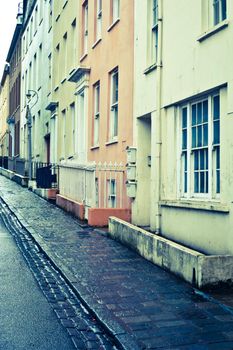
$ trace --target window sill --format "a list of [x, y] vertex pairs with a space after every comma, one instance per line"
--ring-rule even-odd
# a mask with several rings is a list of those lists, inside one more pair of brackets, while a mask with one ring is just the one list
[[57, 86], [54, 88], [54, 92], [56, 92], [59, 88], [59, 86]]
[[156, 68], [157, 70], [157, 65], [158, 67], [157, 63], [155, 63], [151, 65], [145, 69], [143, 73], [146, 75], [155, 70]]
[[57, 22], [59, 20], [60, 16], [60, 14], [58, 14], [55, 20]]
[[118, 143], [118, 142], [117, 138], [116, 140], [112, 140], [105, 143], [106, 147], [107, 146]]
[[62, 85], [66, 80], [66, 78], [63, 78], [61, 82]]
[[93, 49], [102, 41], [102, 38], [99, 38], [99, 40], [98, 38], [92, 46], [92, 50]]
[[229, 207], [218, 202], [209, 201], [203, 202], [205, 201], [186, 200], [185, 199], [181, 200], [164, 200], [160, 201], [160, 205], [163, 207], [168, 207], [181, 208], [188, 209], [212, 211], [224, 213], [229, 213], [230, 210]]
[[93, 146], [89, 149], [91, 150], [95, 150], [100, 148], [100, 146], [98, 145], [94, 145], [96, 146]]
[[225, 20], [221, 22], [214, 27], [207, 31], [197, 38], [197, 41], [201, 42], [208, 38], [209, 37], [222, 30], [228, 26], [229, 22], [228, 20]]
[[87, 57], [88, 53], [84, 53], [81, 57], [79, 61], [81, 62]]
[[107, 31], [110, 32], [116, 25], [120, 20], [120, 18], [118, 18], [108, 27]]
[[39, 86], [37, 90], [39, 92], [41, 90], [41, 86]]

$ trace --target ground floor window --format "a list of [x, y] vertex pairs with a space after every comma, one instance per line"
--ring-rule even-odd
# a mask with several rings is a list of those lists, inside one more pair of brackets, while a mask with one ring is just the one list
[[184, 197], [206, 197], [210, 198], [218, 197], [220, 190], [220, 97], [218, 92], [216, 94], [208, 96], [196, 101], [192, 101], [181, 106], [181, 164], [181, 195]]

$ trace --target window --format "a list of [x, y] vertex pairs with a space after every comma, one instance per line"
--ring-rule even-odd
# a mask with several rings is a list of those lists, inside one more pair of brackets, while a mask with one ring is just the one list
[[157, 62], [158, 50], [158, 0], [152, 0], [152, 44], [151, 57], [152, 63], [153, 63]]
[[52, 26], [52, 22], [53, 10], [53, 0], [49, 0], [49, 32]]
[[72, 21], [71, 26], [70, 44], [69, 54], [70, 64], [70, 72], [75, 66], [75, 64], [77, 60], [76, 58], [77, 54], [77, 45], [74, 45], [76, 38], [76, 18]]
[[226, 0], [213, 0], [213, 24], [216, 25], [220, 22], [226, 19], [227, 15]]
[[96, 37], [96, 41], [100, 39], [101, 38], [102, 26], [102, 0], [96, 0]]
[[[68, 56], [67, 41], [67, 31], [63, 36], [63, 50], [64, 54], [63, 58], [64, 56], [63, 63], [63, 71], [66, 77], [67, 72], [67, 66]], [[65, 77], [62, 77], [62, 79], [65, 78]]]
[[73, 102], [70, 106], [71, 119], [72, 123], [72, 154], [75, 154], [76, 152], [76, 120], [75, 107], [75, 103]]
[[112, 12], [112, 23], [116, 22], [120, 15], [120, 0], [112, 0], [112, 4], [111, 2], [112, 8], [111, 7]]
[[110, 139], [112, 140], [116, 139], [116, 138], [118, 134], [118, 77], [119, 79], [118, 72], [118, 68], [111, 73], [111, 89], [110, 94], [111, 98], [110, 103]]
[[100, 83], [98, 82], [94, 87], [94, 145], [98, 145], [99, 143], [99, 126], [100, 108]]
[[116, 181], [115, 179], [111, 179], [109, 180], [108, 181], [108, 207], [111, 208], [116, 208]]
[[66, 156], [66, 110], [64, 110], [66, 109], [62, 110], [62, 148], [61, 153], [63, 158], [67, 157]]
[[88, 3], [86, 2], [83, 6], [83, 54], [85, 54], [87, 53], [88, 45]]
[[181, 190], [183, 196], [188, 197], [201, 197], [216, 198], [220, 192], [220, 98], [219, 93], [205, 98], [196, 102], [192, 102], [186, 105], [181, 108], [181, 135], [182, 139], [181, 144], [181, 169], [182, 173]]

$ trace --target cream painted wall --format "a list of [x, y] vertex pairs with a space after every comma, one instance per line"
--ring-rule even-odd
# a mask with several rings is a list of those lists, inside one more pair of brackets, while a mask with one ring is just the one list
[[[68, 81], [67, 80], [71, 71], [79, 65], [78, 58], [78, 38], [77, 34], [79, 7], [79, 2], [76, 0], [71, 0], [67, 1], [53, 1], [53, 15], [52, 38], [52, 89], [51, 102], [58, 102], [58, 106], [56, 110], [56, 120], [52, 134], [52, 143], [51, 147], [56, 150], [55, 160], [58, 162], [66, 160], [69, 158], [77, 159], [77, 155], [73, 147], [74, 137], [77, 138], [77, 97], [75, 94], [75, 84]], [[71, 105], [75, 103], [75, 134], [73, 134], [72, 121], [72, 109]], [[56, 129], [57, 135], [54, 135]], [[66, 119], [64, 122], [64, 114]], [[59, 50], [57, 49], [59, 44]]]
[[[231, 23], [233, 19], [232, 15], [233, 11], [232, 2], [228, 1], [227, 16], [227, 22], [225, 27], [200, 41], [197, 40], [203, 34], [202, 19], [205, 15], [201, 10], [201, 1], [197, 2], [182, 0], [175, 4], [165, 0], [164, 4], [163, 31], [163, 67], [162, 106], [169, 106], [162, 109], [162, 166], [161, 195], [162, 204], [161, 217], [161, 231], [163, 235], [206, 253], [217, 254], [233, 254], [233, 223], [232, 208], [233, 188], [232, 184], [233, 172], [233, 151], [232, 132], [233, 128], [232, 109], [232, 86], [233, 72], [231, 63], [233, 58], [233, 47], [231, 43], [232, 31]], [[197, 94], [216, 88], [223, 84], [228, 86], [220, 89], [221, 117], [220, 121], [221, 139], [221, 191], [220, 198], [215, 199], [199, 198], [188, 200], [182, 199], [179, 190], [179, 169], [178, 165], [180, 160], [178, 150], [181, 134], [176, 120], [180, 117], [179, 102], [185, 99], [195, 98]], [[217, 205], [219, 210], [212, 211]], [[210, 25], [209, 32], [213, 29]], [[179, 207], [181, 203], [185, 207]]]
[[151, 165], [149, 166], [149, 161], [148, 157], [151, 156], [151, 139], [153, 142], [151, 127], [151, 118], [156, 109], [156, 78], [157, 72], [156, 62], [151, 61], [150, 56], [150, 49], [152, 45], [151, 38], [151, 33], [152, 1], [149, 0], [145, 1], [136, 0], [134, 11], [134, 23], [135, 27], [134, 38], [134, 137], [133, 144], [137, 149], [137, 157], [136, 168], [137, 194], [135, 199], [132, 203], [132, 223], [142, 226], [149, 226], [151, 219], [150, 211], [151, 209], [151, 201], [153, 201], [153, 193], [151, 193]]

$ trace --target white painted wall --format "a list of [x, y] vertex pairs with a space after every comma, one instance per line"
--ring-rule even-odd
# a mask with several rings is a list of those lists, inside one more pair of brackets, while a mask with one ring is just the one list
[[[49, 61], [48, 57], [51, 52], [51, 31], [49, 31], [49, 1], [37, 0], [31, 15], [24, 30], [22, 44], [22, 68], [21, 91], [21, 143], [20, 154], [23, 158], [27, 157], [27, 153], [28, 141], [23, 130], [24, 130], [26, 122], [26, 100], [25, 93], [30, 89], [35, 90], [38, 95], [38, 101], [31, 109], [31, 115], [35, 117], [34, 144], [33, 142], [32, 149], [33, 161], [40, 161], [45, 162], [47, 159], [44, 136], [50, 132], [50, 112], [46, 111], [45, 108], [49, 102], [49, 95], [51, 92], [48, 85], [49, 69]], [[27, 30], [30, 33], [31, 18], [33, 18], [33, 30], [31, 38], [26, 46], [26, 40]], [[35, 25], [35, 18], [37, 18], [37, 25]], [[31, 75], [29, 73], [31, 63]], [[31, 106], [32, 106], [34, 102], [32, 99]], [[45, 124], [48, 123], [48, 128]]]

